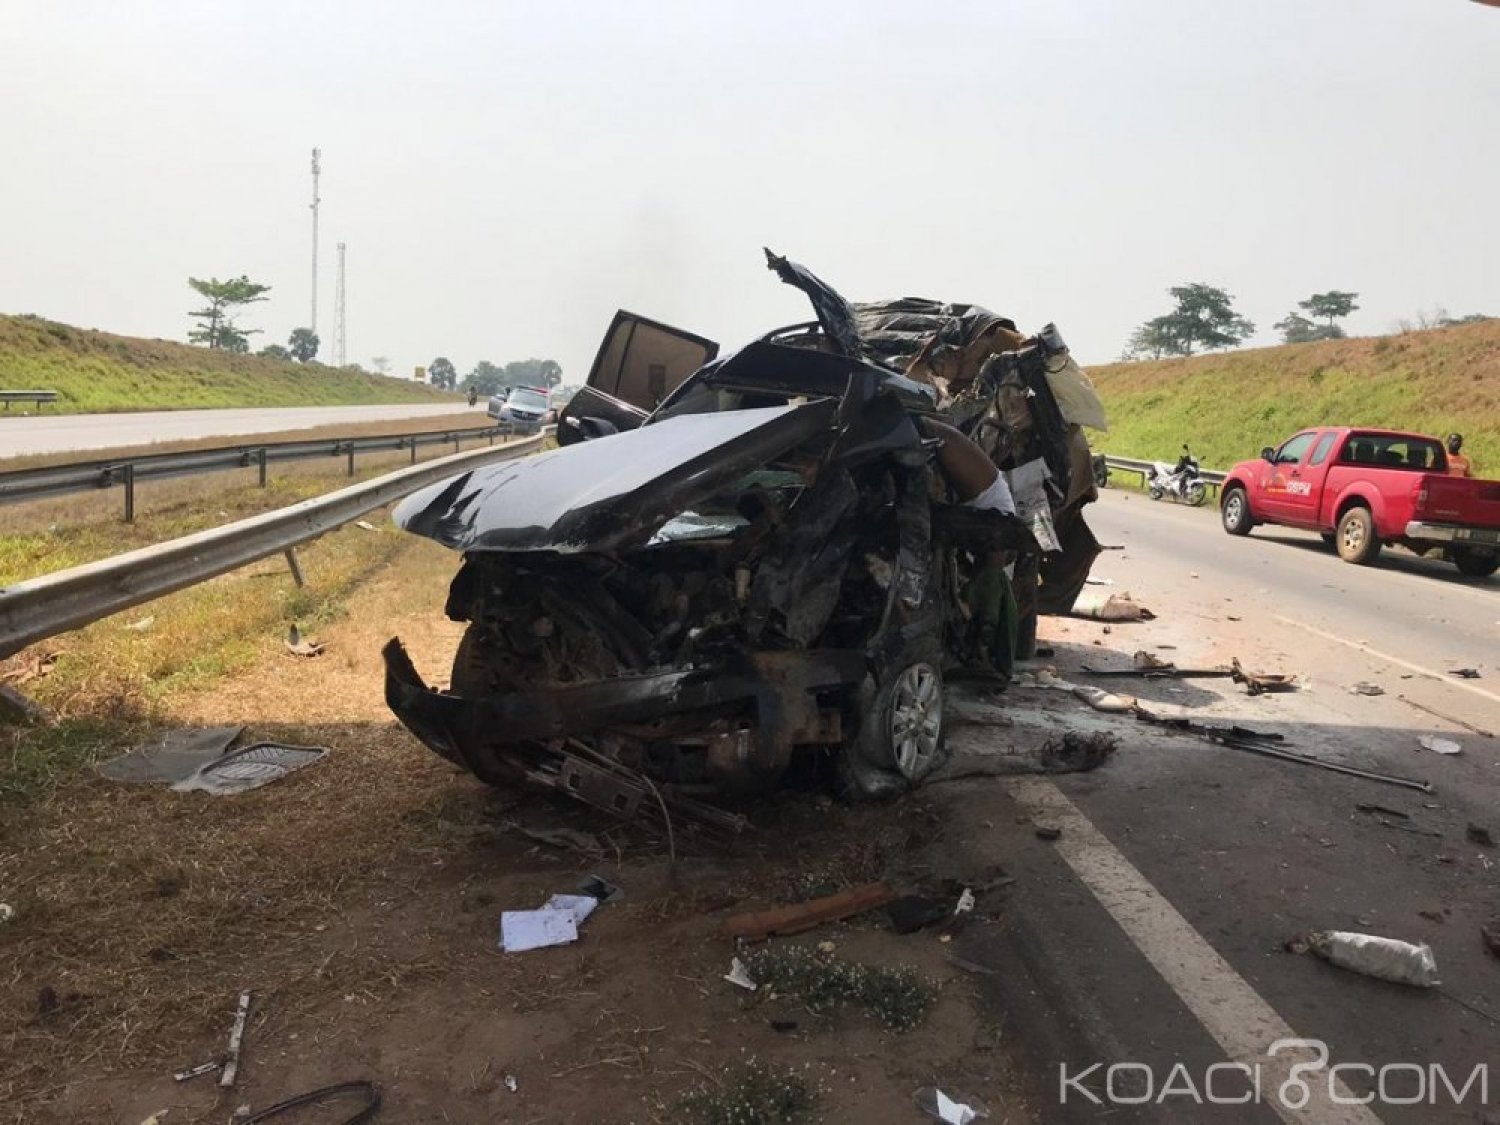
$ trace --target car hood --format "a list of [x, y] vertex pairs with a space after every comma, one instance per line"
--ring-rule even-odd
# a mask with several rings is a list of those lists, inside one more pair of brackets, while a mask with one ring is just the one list
[[414, 493], [398, 506], [393, 517], [400, 527], [460, 551], [603, 551], [644, 543], [670, 518], [750, 470], [755, 469], [832, 425], [837, 405], [832, 399], [794, 405], [679, 416], [635, 430], [545, 452], [529, 458], [480, 467]]

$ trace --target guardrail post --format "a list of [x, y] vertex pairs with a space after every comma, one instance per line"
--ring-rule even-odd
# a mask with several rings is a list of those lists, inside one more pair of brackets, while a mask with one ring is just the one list
[[414, 436], [410, 441], [410, 463], [415, 466], [417, 459], [417, 450], [418, 442]]
[[454, 433], [453, 437], [454, 451], [456, 455], [460, 450], [460, 437]]
[[305, 586], [305, 579], [297, 556], [294, 548], [287, 548], [283, 553], [292, 575], [295, 585], [300, 588]]
[[268, 462], [266, 449], [263, 447], [257, 451], [258, 475], [258, 485], [263, 488], [267, 486], [267, 466]]
[[347, 476], [352, 477], [355, 475], [355, 448], [352, 442], [348, 445], [347, 452]]
[[135, 518], [134, 469], [133, 463], [127, 462], [123, 467], [124, 503], [124, 522], [133, 523]]

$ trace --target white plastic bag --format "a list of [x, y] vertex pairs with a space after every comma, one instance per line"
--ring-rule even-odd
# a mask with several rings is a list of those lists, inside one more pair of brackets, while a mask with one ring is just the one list
[[1351, 932], [1323, 931], [1308, 935], [1308, 948], [1317, 955], [1340, 967], [1384, 980], [1425, 988], [1438, 986], [1437, 968], [1431, 948], [1426, 943], [1415, 945], [1394, 939]]

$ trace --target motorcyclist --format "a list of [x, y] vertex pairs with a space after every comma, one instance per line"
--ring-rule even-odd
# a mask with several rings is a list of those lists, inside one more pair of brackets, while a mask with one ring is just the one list
[[1448, 474], [1466, 477], [1472, 476], [1472, 468], [1469, 459], [1461, 454], [1463, 439], [1461, 434], [1451, 432], [1446, 439]]
[[468, 391], [467, 396], [468, 405], [471, 407], [477, 403], [477, 389], [471, 386]]

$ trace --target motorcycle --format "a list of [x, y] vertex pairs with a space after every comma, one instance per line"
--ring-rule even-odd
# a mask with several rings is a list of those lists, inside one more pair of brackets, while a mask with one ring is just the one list
[[1207, 496], [1207, 486], [1201, 478], [1199, 462], [1192, 456], [1186, 443], [1182, 447], [1183, 451], [1175, 466], [1169, 466], [1164, 462], [1154, 462], [1147, 475], [1147, 489], [1152, 500], [1159, 500], [1166, 494], [1195, 507], [1203, 504]]

